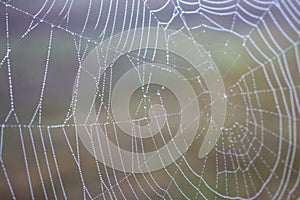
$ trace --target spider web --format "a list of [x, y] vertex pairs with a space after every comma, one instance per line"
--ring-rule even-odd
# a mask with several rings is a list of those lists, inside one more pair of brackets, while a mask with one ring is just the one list
[[[228, 0], [213, 1], [205, 0], [182, 1], [174, 0], [157, 1], [153, 0], [133, 1], [122, 0], [106, 1], [52, 0], [23, 2], [10, 0], [1, 2], [0, 45], [0, 124], [0, 196], [5, 199], [195, 199], [296, 199], [300, 197], [300, 142], [299, 138], [300, 122], [300, 61], [299, 56], [300, 28], [300, 1], [272, 1]], [[197, 158], [200, 147], [205, 141], [205, 134], [210, 124], [214, 125], [214, 120], [210, 116], [216, 100], [210, 98], [210, 92], [204, 79], [208, 73], [180, 79], [196, 80], [197, 96], [204, 104], [195, 120], [200, 120], [198, 132], [191, 146], [182, 156], [160, 170], [144, 173], [130, 173], [117, 170], [100, 162], [82, 143], [78, 129], [80, 127], [99, 133], [88, 123], [77, 123], [74, 106], [78, 99], [72, 87], [80, 87], [82, 83], [78, 81], [81, 73], [94, 74], [83, 67], [85, 59], [96, 46], [101, 60], [106, 60], [111, 50], [125, 55], [106, 69], [103, 75], [99, 74], [93, 77], [98, 83], [97, 91], [94, 95], [96, 112], [101, 126], [107, 135], [111, 134], [110, 139], [129, 151], [139, 151], [143, 153], [150, 143], [157, 145], [156, 150], [165, 144], [163, 132], [159, 133], [158, 141], [152, 143], [123, 137], [117, 138], [115, 130], [109, 129], [109, 125], [115, 125], [109, 115], [111, 90], [118, 80], [126, 62], [136, 68], [145, 88], [133, 94], [143, 97], [138, 99], [132, 112], [133, 119], [127, 122], [133, 124], [149, 110], [148, 105], [156, 101], [166, 109], [170, 102], [175, 102], [174, 121], [165, 131], [170, 141], [178, 128], [178, 117], [184, 110], [173, 100], [168, 99], [175, 95], [165, 87], [147, 84], [149, 74], [138, 67], [142, 63], [155, 60], [160, 63], [170, 65], [177, 69], [188, 64], [178, 56], [166, 51], [141, 49], [129, 52], [123, 52], [121, 47], [114, 48], [100, 44], [117, 34], [133, 29], [139, 29], [148, 31], [150, 27], [175, 30], [175, 34], [183, 33], [189, 37], [196, 48], [205, 49], [220, 71], [226, 90], [223, 96], [227, 105], [226, 118], [216, 145], [204, 158]], [[163, 44], [167, 46], [173, 41], [166, 38]], [[186, 73], [190, 68], [182, 68], [181, 72]], [[157, 65], [158, 69], [163, 71], [167, 68]], [[128, 39], [124, 42], [130, 44], [132, 40]], [[150, 103], [144, 101], [150, 98]], [[171, 115], [163, 114], [167, 118]]]

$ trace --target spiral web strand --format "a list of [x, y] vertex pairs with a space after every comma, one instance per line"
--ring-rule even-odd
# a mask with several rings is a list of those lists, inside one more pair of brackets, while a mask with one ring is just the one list
[[[89, 0], [85, 1], [68, 0], [61, 2], [54, 0], [19, 2], [21, 1], [0, 1], [1, 19], [0, 32], [0, 196], [7, 199], [185, 199], [298, 199], [300, 195], [300, 142], [299, 138], [300, 122], [300, 62], [299, 53], [300, 31], [300, 2], [296, 0], [253, 1], [247, 0], [223, 0], [217, 1], [199, 0], [187, 1], [171, 0], [157, 1], [153, 0], [133, 1], [122, 0], [106, 1]], [[218, 99], [209, 99], [210, 92], [203, 78], [209, 74], [209, 69], [200, 74], [178, 77], [180, 81], [195, 80], [198, 88], [196, 100], [209, 101], [194, 120], [200, 120], [199, 130], [189, 150], [171, 164], [157, 171], [142, 173], [130, 173], [117, 170], [96, 159], [98, 140], [91, 140], [92, 152], [88, 152], [81, 140], [79, 131], [81, 127], [91, 134], [100, 134], [100, 127], [117, 144], [131, 152], [137, 151], [145, 153], [148, 144], [134, 137], [128, 140], [117, 139], [118, 126], [124, 123], [135, 124], [144, 113], [148, 114], [147, 106], [155, 101], [166, 110], [172, 94], [167, 88], [150, 84], [151, 76], [141, 65], [154, 60], [187, 74], [192, 70], [192, 66], [180, 69], [178, 58], [168, 51], [161, 54], [158, 49], [150, 50], [141, 49], [125, 53], [122, 44], [131, 44], [132, 40], [125, 35], [113, 46], [100, 44], [117, 34], [133, 29], [149, 31], [150, 26], [167, 30], [163, 45], [168, 49], [174, 41], [175, 34], [185, 33], [197, 50], [205, 49], [220, 71], [226, 90], [223, 96], [227, 105], [226, 118], [217, 142], [212, 151], [202, 158], [198, 158], [199, 148], [205, 141], [205, 132], [210, 124], [217, 126], [210, 114]], [[110, 114], [112, 93], [120, 72], [113, 69], [121, 53], [136, 72], [141, 85], [141, 96], [136, 103], [131, 120], [115, 122]], [[92, 105], [101, 121], [99, 127], [88, 122], [78, 123], [75, 116], [77, 103], [79, 99], [77, 90], [82, 84], [79, 77], [89, 75], [97, 85], [97, 91], [93, 96], [97, 105]], [[84, 60], [96, 46], [96, 59], [110, 67], [95, 72], [85, 67]], [[172, 139], [175, 128], [167, 121], [165, 127], [168, 137], [158, 134], [162, 138]], [[163, 113], [163, 118], [180, 116], [184, 111], [184, 106], [171, 113]], [[156, 150], [165, 144], [165, 140], [150, 142]], [[160, 65], [154, 65], [159, 71], [173, 73], [170, 68]], [[115, 52], [113, 57], [114, 63], [106, 63], [110, 52]], [[174, 35], [168, 35], [167, 29], [175, 30]], [[132, 133], [140, 134], [138, 130], [132, 129]], [[162, 92], [167, 92], [169, 96], [163, 96]]]

